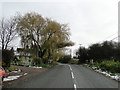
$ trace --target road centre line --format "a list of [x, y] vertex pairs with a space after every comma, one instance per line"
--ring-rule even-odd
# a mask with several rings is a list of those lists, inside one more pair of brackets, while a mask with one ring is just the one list
[[73, 79], [74, 79], [74, 75], [72, 71], [71, 74]]
[[[72, 78], [74, 81], [74, 75], [72, 69], [70, 65], [68, 65], [71, 71]], [[77, 87], [75, 83], [73, 81], [74, 87], [74, 89], [77, 90]]]
[[77, 90], [76, 84], [74, 84], [74, 89]]
[[72, 69], [70, 65], [67, 66], [69, 66], [71, 71], [72, 71]]

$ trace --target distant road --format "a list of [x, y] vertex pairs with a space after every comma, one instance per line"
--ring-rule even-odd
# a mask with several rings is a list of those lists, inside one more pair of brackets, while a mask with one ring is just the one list
[[10, 87], [13, 88], [118, 88], [118, 82], [111, 79], [100, 74], [89, 69], [79, 65], [73, 65], [61, 64], [63, 65], [59, 65], [53, 68], [48, 71], [46, 71], [42, 73], [37, 74], [37, 75], [32, 78], [30, 78], [26, 81], [20, 81], [20, 82], [15, 84]]

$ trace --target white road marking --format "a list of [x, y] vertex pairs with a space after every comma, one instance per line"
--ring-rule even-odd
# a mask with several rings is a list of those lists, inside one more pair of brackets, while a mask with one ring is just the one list
[[74, 89], [77, 90], [76, 84], [74, 84]]
[[[74, 75], [72, 69], [70, 65], [68, 65], [71, 71], [72, 78], [73, 80], [74, 81]], [[75, 83], [73, 82], [74, 86], [74, 89], [77, 90], [77, 87]]]
[[71, 71], [72, 71], [72, 69], [70, 65], [67, 66], [69, 66]]
[[71, 74], [73, 79], [74, 79], [74, 75], [72, 71]]

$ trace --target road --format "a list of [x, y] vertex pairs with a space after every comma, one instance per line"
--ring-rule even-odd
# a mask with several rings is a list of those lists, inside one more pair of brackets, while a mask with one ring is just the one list
[[73, 65], [61, 64], [63, 65], [59, 65], [49, 70], [42, 73], [37, 74], [37, 75], [32, 78], [27, 79], [29, 80], [23, 81], [22, 81], [11, 86], [11, 88], [118, 88], [118, 82], [100, 74], [87, 68], [80, 65]]

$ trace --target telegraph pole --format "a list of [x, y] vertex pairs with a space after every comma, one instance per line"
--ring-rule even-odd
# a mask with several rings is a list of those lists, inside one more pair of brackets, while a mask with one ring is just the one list
[[118, 43], [120, 43], [120, 2], [118, 2]]
[[81, 48], [81, 46], [83, 44], [79, 44]]

